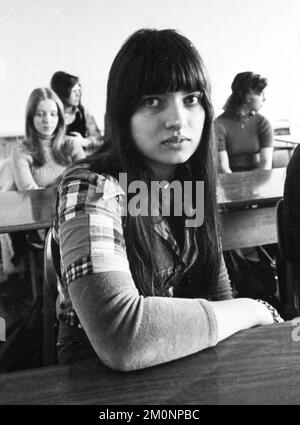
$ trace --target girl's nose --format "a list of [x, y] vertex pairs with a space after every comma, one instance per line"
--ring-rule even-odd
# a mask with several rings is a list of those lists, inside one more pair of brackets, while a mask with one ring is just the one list
[[179, 103], [175, 102], [172, 102], [168, 107], [166, 111], [165, 126], [168, 129], [172, 129], [179, 130], [183, 128], [185, 126], [186, 122], [186, 112], [184, 106]]

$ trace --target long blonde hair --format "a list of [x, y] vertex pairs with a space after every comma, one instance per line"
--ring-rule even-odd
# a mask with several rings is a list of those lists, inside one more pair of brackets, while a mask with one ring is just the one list
[[65, 142], [65, 122], [63, 105], [57, 95], [51, 89], [46, 87], [47, 88], [37, 88], [33, 90], [29, 97], [26, 108], [25, 119], [25, 138], [24, 145], [26, 149], [31, 155], [33, 159], [33, 164], [36, 166], [43, 166], [46, 160], [44, 154], [40, 141], [40, 136], [34, 125], [34, 116], [37, 108], [40, 101], [48, 99], [52, 100], [56, 103], [58, 112], [58, 123], [53, 135], [52, 146], [52, 153], [54, 158], [59, 164], [64, 165], [70, 164], [72, 160], [71, 156], [70, 147]]

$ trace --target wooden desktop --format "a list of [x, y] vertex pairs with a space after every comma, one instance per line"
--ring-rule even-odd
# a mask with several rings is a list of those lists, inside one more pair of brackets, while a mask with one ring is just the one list
[[152, 405], [173, 406], [177, 405], [262, 404], [276, 405], [283, 404], [300, 404], [300, 318], [294, 321], [249, 329], [236, 334], [214, 347], [184, 358], [158, 366], [134, 372], [118, 372], [107, 369], [97, 358], [67, 366], [56, 365], [48, 367], [0, 375], [0, 405], [10, 404], [14, 405], [23, 404], [72, 404], [115, 405]]

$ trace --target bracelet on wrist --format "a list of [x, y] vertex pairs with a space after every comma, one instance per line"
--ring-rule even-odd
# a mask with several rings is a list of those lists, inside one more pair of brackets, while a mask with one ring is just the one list
[[274, 324], [275, 323], [280, 323], [284, 322], [284, 321], [276, 309], [271, 305], [267, 302], [263, 300], [259, 299], [256, 299], [257, 302], [259, 302], [265, 306], [270, 312], [272, 315]]

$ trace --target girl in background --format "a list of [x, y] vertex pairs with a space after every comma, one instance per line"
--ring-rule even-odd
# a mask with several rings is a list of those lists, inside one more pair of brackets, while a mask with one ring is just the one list
[[64, 106], [66, 125], [66, 133], [70, 138], [72, 140], [79, 144], [88, 151], [93, 151], [102, 144], [103, 138], [94, 118], [89, 112], [81, 103], [82, 88], [78, 77], [62, 71], [58, 71], [53, 74], [50, 83], [51, 87], [56, 93], [62, 101]]
[[57, 95], [50, 88], [36, 88], [31, 94], [28, 101], [26, 111], [25, 139], [23, 143], [15, 147], [12, 152], [12, 168], [14, 180], [17, 190], [26, 190], [44, 188], [53, 184], [57, 178], [67, 166], [76, 161], [85, 157], [85, 153], [81, 147], [72, 141], [65, 139], [65, 123], [63, 107]]
[[233, 171], [243, 171], [252, 170], [257, 168], [268, 169], [272, 169], [273, 147], [273, 130], [269, 121], [262, 115], [258, 112], [261, 108], [265, 100], [265, 89], [267, 85], [267, 80], [259, 75], [252, 72], [243, 72], [236, 75], [231, 86], [232, 92], [224, 107], [224, 113], [217, 118], [218, 145], [219, 157], [219, 167], [221, 173], [230, 173]]
[[[78, 160], [85, 158], [85, 154], [81, 146], [69, 140], [65, 141], [65, 123], [63, 107], [57, 95], [50, 88], [37, 88], [32, 91], [27, 102], [25, 118], [25, 138], [23, 142], [14, 147], [0, 174], [5, 178], [1, 185], [1, 191], [16, 190], [20, 191], [46, 188], [54, 184], [59, 176], [69, 165]], [[26, 252], [26, 232], [18, 232], [14, 233], [1, 235], [1, 245], [4, 274], [12, 274], [18, 272], [18, 266]]]

